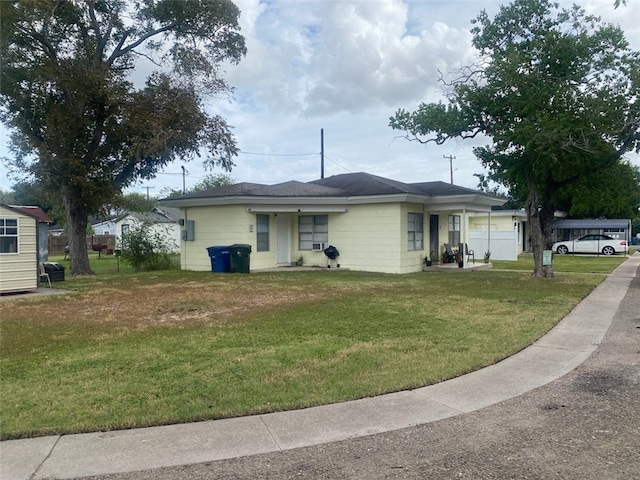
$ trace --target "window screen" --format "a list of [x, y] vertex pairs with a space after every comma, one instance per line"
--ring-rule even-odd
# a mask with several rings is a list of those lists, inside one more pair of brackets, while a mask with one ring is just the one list
[[314, 215], [312, 216], [299, 216], [298, 219], [299, 246], [299, 250], [312, 250], [313, 246], [313, 243], [323, 243], [328, 244], [328, 215]]

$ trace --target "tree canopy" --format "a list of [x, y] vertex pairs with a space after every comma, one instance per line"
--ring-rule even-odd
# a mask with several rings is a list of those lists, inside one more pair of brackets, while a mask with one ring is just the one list
[[47, 191], [59, 196], [64, 206], [72, 261], [72, 274], [91, 274], [84, 236], [89, 214], [95, 213], [135, 180], [152, 178], [163, 166], [175, 159], [188, 160], [206, 151], [205, 164], [230, 170], [238, 150], [230, 127], [222, 117], [208, 112], [206, 101], [211, 95], [228, 95], [231, 90], [222, 77], [221, 64], [239, 62], [246, 50], [238, 25], [239, 9], [229, 0], [15, 0], [0, 2], [0, 118], [11, 130], [14, 167], [28, 173]]
[[482, 134], [493, 140], [490, 145], [475, 148], [474, 153], [489, 171], [491, 178], [506, 186], [513, 197], [525, 199], [535, 263], [534, 275], [552, 276], [552, 266], [542, 265], [542, 251], [551, 247], [551, 229], [555, 210], [566, 206], [569, 200], [590, 195], [606, 173], [631, 174], [620, 163], [625, 152], [640, 149], [640, 55], [630, 49], [621, 29], [586, 14], [583, 8], [559, 9], [558, 5], [547, 0], [516, 0], [502, 8], [492, 20], [484, 10], [472, 23], [473, 45], [479, 53], [479, 63], [463, 69], [457, 79], [446, 86], [450, 88], [446, 102], [421, 104], [415, 112], [400, 110], [389, 120], [392, 128], [405, 131], [407, 139], [442, 144], [453, 138], [472, 138]]

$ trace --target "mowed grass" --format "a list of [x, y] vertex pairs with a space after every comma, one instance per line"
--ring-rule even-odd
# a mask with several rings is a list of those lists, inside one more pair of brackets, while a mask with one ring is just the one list
[[524, 348], [546, 332], [604, 279], [604, 274], [558, 274], [552, 279], [531, 279], [529, 272], [491, 271], [390, 275], [319, 269], [243, 275], [179, 271], [107, 274], [89, 278], [70, 278], [55, 286], [70, 289], [68, 294], [0, 302], [1, 336], [0, 431], [3, 439], [66, 433], [118, 429], [255, 414], [332, 403], [432, 384], [486, 366]]
[[[617, 254], [612, 256], [580, 254], [559, 255], [554, 253], [552, 257], [554, 272], [585, 273], [609, 273], [628, 257], [621, 254]], [[532, 254], [521, 254], [516, 262], [510, 261], [491, 260], [493, 267], [497, 269], [507, 269], [533, 272], [534, 262]], [[629, 254], [633, 254], [638, 249], [631, 246]]]

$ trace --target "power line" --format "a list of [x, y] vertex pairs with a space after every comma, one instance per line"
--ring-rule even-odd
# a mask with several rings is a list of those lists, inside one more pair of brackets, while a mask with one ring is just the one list
[[349, 173], [353, 173], [354, 172], [350, 170], [332, 159], [325, 154], [325, 158], [330, 161], [337, 166], [341, 168]]
[[310, 156], [319, 155], [319, 153], [302, 153], [286, 154], [266, 153], [248, 152], [244, 151], [240, 151], [240, 153], [248, 155], [266, 156], [285, 157], [306, 156]]

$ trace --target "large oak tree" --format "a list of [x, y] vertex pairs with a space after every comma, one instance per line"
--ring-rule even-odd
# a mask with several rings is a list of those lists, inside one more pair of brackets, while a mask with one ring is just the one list
[[41, 188], [58, 195], [64, 205], [71, 257], [71, 274], [91, 274], [85, 238], [88, 216], [96, 212], [137, 179], [149, 179], [174, 158], [188, 159], [206, 152], [205, 164], [231, 169], [238, 148], [230, 128], [222, 117], [207, 112], [205, 101], [210, 95], [227, 95], [230, 89], [222, 77], [221, 66], [224, 62], [237, 63], [246, 53], [244, 40], [239, 31], [237, 7], [229, 0], [5, 0], [0, 3], [0, 60], [2, 64], [0, 83], [1, 120], [11, 129], [15, 166], [30, 174]]
[[459, 78], [449, 83], [450, 91], [446, 102], [422, 104], [413, 112], [398, 110], [390, 120], [390, 127], [403, 131], [410, 140], [440, 144], [454, 138], [472, 138], [482, 134], [490, 138], [493, 143], [473, 150], [493, 179], [505, 185], [514, 197], [525, 199], [533, 250], [535, 276], [553, 276], [552, 266], [543, 266], [543, 251], [550, 248], [554, 211], [565, 206], [572, 195], [589, 195], [584, 189], [603, 187], [592, 180], [610, 172], [630, 172], [620, 167], [624, 153], [640, 149], [640, 55], [630, 50], [622, 30], [587, 14], [579, 7], [559, 10], [558, 5], [547, 0], [515, 0], [512, 4], [502, 7], [493, 20], [483, 11], [472, 24], [473, 45], [479, 53], [479, 64], [464, 69]]

